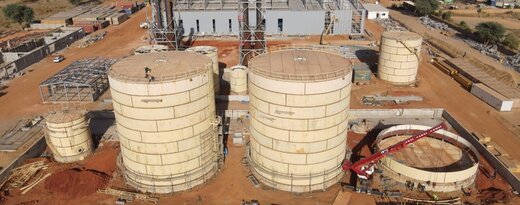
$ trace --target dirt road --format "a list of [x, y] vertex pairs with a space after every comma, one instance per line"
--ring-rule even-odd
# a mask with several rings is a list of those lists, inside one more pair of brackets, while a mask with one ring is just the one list
[[[65, 56], [66, 60], [60, 63], [53, 63], [51, 57], [47, 57], [40, 62], [33, 65], [27, 68], [30, 72], [23, 76], [12, 80], [8, 86], [6, 95], [0, 97], [0, 124], [15, 119], [43, 113], [53, 110], [60, 109], [64, 106], [62, 105], [43, 104], [41, 100], [38, 87], [40, 83], [59, 71], [71, 63], [79, 59], [95, 56], [100, 56], [120, 58], [131, 54], [132, 49], [138, 46], [148, 44], [143, 40], [147, 30], [140, 29], [137, 25], [145, 19], [145, 12], [144, 9], [133, 16], [126, 22], [119, 26], [111, 26], [106, 29], [108, 33], [105, 39], [95, 43], [86, 48], [79, 48], [72, 46], [59, 52]], [[85, 106], [88, 107], [95, 105], [90, 103], [88, 104], [82, 104], [81, 107]]]

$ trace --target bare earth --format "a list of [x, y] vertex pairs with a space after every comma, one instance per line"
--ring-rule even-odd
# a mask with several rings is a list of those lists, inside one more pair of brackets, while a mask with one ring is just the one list
[[[504, 119], [520, 121], [520, 110], [505, 114], [501, 114], [460, 87], [459, 84], [427, 62], [428, 58], [424, 56], [419, 71], [419, 87], [395, 87], [374, 78], [369, 85], [352, 87], [351, 108], [374, 108], [361, 105], [362, 95], [381, 93], [415, 94], [425, 97], [424, 102], [401, 105], [391, 105], [386, 108], [444, 108], [454, 115], [470, 131], [485, 134], [502, 147], [514, 158], [519, 159], [520, 133], [518, 128]], [[44, 113], [50, 110], [61, 109], [61, 105], [42, 105], [38, 91], [38, 84], [75, 60], [92, 56], [104, 56], [120, 58], [131, 54], [134, 47], [147, 44], [145, 30], [139, 29], [138, 24], [145, 19], [145, 11], [141, 11], [122, 25], [108, 28], [108, 37], [87, 48], [81, 49], [73, 47], [63, 51], [66, 61], [58, 64], [52, 64], [50, 57], [30, 67], [33, 71], [22, 77], [15, 79], [9, 84], [8, 93], [0, 98], [0, 125], [9, 123], [18, 118]], [[220, 173], [206, 184], [189, 191], [161, 196], [160, 204], [204, 204], [231, 205], [238, 204], [243, 200], [259, 199], [261, 204], [279, 203], [285, 204], [332, 204], [340, 188], [338, 184], [325, 191], [319, 191], [314, 193], [296, 194], [278, 191], [267, 188], [254, 188], [246, 178], [249, 173], [247, 167], [241, 163], [244, 153], [244, 147], [229, 144], [229, 153], [224, 167]], [[115, 197], [92, 193], [76, 198], [62, 198], [54, 196], [45, 188], [45, 183], [41, 183], [25, 196], [15, 192], [4, 204], [17, 204], [37, 200], [42, 204], [114, 204]], [[212, 40], [196, 41], [194, 45], [216, 45], [219, 49], [219, 59], [222, 68], [237, 64], [237, 41]], [[82, 161], [80, 165], [109, 172], [115, 162], [115, 154], [119, 150], [117, 146], [106, 144], [103, 149], [112, 154], [99, 153]], [[271, 41], [270, 45], [297, 44], [317, 44], [319, 37], [309, 38]], [[375, 204], [376, 199], [371, 196], [353, 193], [349, 204]], [[382, 31], [378, 25], [368, 22], [367, 27], [377, 41]], [[108, 185], [125, 188], [119, 173], [116, 172]], [[247, 105], [236, 103], [221, 105], [220, 109], [247, 109]], [[425, 32], [435, 33], [425, 30], [416, 20], [402, 15], [403, 20]], [[335, 43], [354, 43], [343, 38], [327, 39]], [[100, 103], [83, 104], [79, 107], [93, 108], [100, 106]], [[446, 42], [462, 46], [460, 42], [447, 38]], [[57, 165], [60, 170], [69, 165]], [[149, 204], [137, 200], [134, 204]], [[481, 54], [473, 52], [468, 51], [468, 55]], [[109, 97], [108, 92], [103, 98]]]

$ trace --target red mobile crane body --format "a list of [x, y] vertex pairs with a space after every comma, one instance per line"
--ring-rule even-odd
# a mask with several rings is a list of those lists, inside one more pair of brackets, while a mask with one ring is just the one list
[[380, 159], [392, 153], [398, 152], [400, 150], [407, 147], [408, 145], [421, 139], [426, 136], [435, 132], [441, 129], [447, 129], [446, 123], [442, 122], [442, 123], [429, 129], [422, 132], [407, 139], [397, 143], [372, 155], [352, 164], [348, 159], [342, 166], [343, 171], [352, 170], [358, 174], [358, 176], [367, 178], [371, 173], [366, 172], [370, 169], [367, 167], [364, 166], [369, 164], [369, 167], [374, 163]]

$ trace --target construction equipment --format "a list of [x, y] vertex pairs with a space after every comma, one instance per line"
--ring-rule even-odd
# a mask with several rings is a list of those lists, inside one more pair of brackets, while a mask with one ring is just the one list
[[399, 151], [411, 144], [441, 129], [448, 129], [444, 122], [440, 124], [422, 132], [402, 141], [395, 144], [372, 155], [357, 162], [352, 164], [350, 161], [346, 161], [342, 166], [344, 171], [351, 170], [357, 173], [358, 177], [362, 179], [368, 179], [374, 171], [374, 165], [379, 159], [383, 158], [388, 155]]
[[329, 43], [324, 40], [325, 36], [330, 34], [334, 25], [334, 23], [336, 20], [336, 19], [335, 15], [330, 13], [330, 11], [328, 11], [326, 15], [326, 21], [325, 19], [326, 25], [326, 26], [322, 33], [320, 37], [320, 45], [328, 45]]

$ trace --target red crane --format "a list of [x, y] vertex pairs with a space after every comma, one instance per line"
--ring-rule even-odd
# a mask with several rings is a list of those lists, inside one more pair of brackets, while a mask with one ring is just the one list
[[422, 138], [437, 131], [438, 130], [447, 128], [446, 124], [443, 121], [442, 123], [429, 129], [422, 132], [407, 139], [397, 143], [372, 155], [361, 160], [353, 164], [349, 161], [346, 161], [342, 166], [343, 170], [347, 171], [348, 170], [352, 170], [357, 173], [360, 178], [368, 178], [372, 171], [370, 171], [376, 161], [392, 153], [394, 153], [406, 147], [410, 144], [417, 141]]

